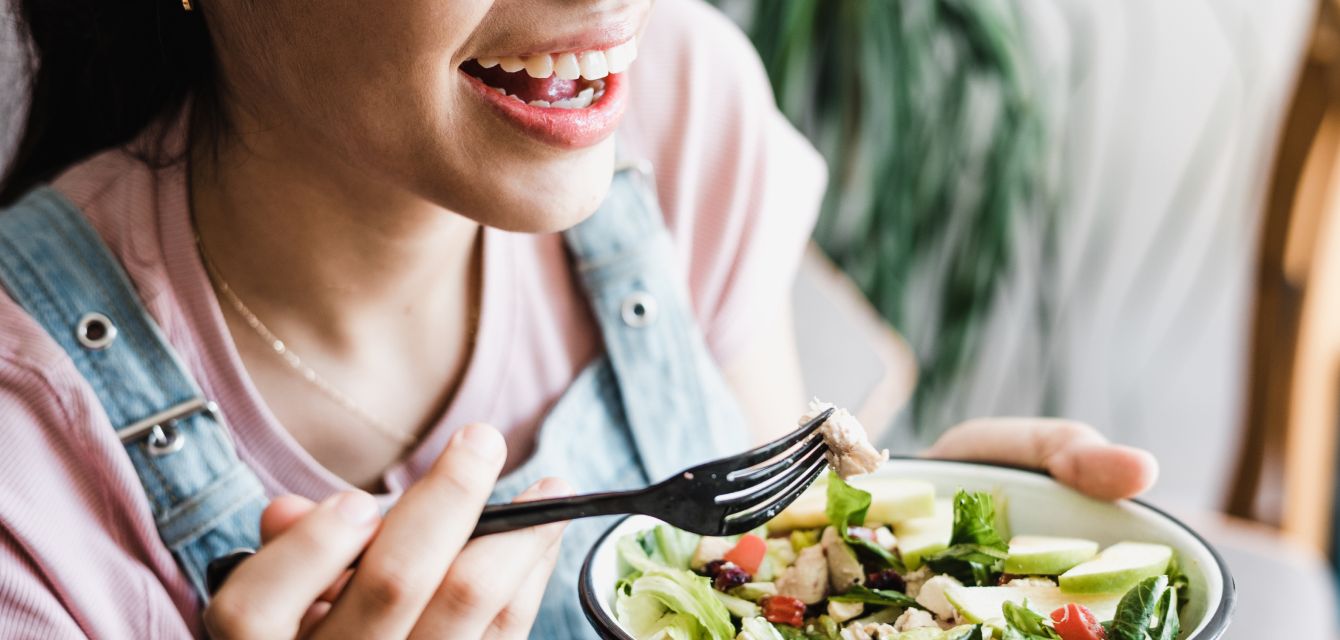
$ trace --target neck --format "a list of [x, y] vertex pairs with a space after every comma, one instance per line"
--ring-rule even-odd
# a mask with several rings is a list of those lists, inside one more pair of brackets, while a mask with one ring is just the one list
[[318, 341], [321, 348], [337, 352], [355, 349], [370, 328], [412, 330], [417, 323], [431, 327], [434, 320], [464, 309], [472, 295], [479, 224], [408, 193], [370, 179], [351, 168], [308, 157], [296, 158], [276, 152], [259, 141], [249, 141], [213, 159], [192, 162], [192, 207], [203, 250], [230, 286], [284, 340]]

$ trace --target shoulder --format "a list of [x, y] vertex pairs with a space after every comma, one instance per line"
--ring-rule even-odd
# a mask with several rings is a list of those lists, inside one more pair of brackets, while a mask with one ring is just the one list
[[661, 0], [654, 9], [629, 76], [630, 108], [620, 134], [625, 153], [649, 160], [654, 168], [658, 197], [700, 325], [719, 360], [729, 360], [757, 330], [751, 323], [757, 309], [779, 310], [788, 298], [790, 280], [815, 222], [826, 182], [826, 166], [821, 156], [778, 110], [764, 66], [748, 37], [723, 14], [699, 0]]

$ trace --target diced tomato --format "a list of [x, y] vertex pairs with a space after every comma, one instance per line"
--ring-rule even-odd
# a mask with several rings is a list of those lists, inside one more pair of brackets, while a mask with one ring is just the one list
[[724, 554], [723, 558], [739, 567], [751, 575], [756, 575], [767, 550], [767, 542], [758, 536], [751, 534], [744, 534], [733, 548]]
[[1063, 640], [1106, 640], [1106, 633], [1101, 624], [1090, 610], [1082, 605], [1071, 603], [1052, 612], [1051, 616], [1056, 630]]
[[772, 623], [789, 625], [798, 628], [804, 626], [804, 614], [807, 608], [801, 600], [792, 597], [779, 595], [775, 596], [766, 596], [760, 600], [764, 618]]

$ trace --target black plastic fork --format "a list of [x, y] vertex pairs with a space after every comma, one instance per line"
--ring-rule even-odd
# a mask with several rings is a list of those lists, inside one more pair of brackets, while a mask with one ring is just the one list
[[[656, 517], [674, 526], [700, 535], [727, 536], [747, 532], [772, 519], [803, 493], [825, 469], [827, 447], [822, 436], [814, 435], [834, 410], [829, 408], [791, 433], [775, 441], [740, 454], [697, 465], [649, 487], [629, 491], [596, 493], [542, 500], [485, 506], [471, 537], [476, 537], [561, 521], [604, 515], [642, 514]], [[238, 564], [256, 552], [242, 548], [213, 560], [207, 568], [207, 591], [214, 593]]]
[[825, 468], [827, 447], [822, 437], [814, 434], [834, 410], [829, 408], [788, 435], [750, 451], [698, 465], [644, 489], [589, 494], [485, 507], [473, 535], [486, 535], [565, 520], [604, 515], [639, 514], [655, 517], [681, 529], [702, 535], [725, 536], [747, 532], [770, 520], [803, 493]]

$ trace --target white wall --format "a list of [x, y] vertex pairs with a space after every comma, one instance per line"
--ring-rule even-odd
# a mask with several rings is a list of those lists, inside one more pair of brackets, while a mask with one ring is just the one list
[[[1152, 496], [1159, 502], [1193, 508], [1220, 507], [1239, 441], [1257, 228], [1278, 128], [1290, 94], [1314, 3], [1307, 0], [1124, 0], [1120, 2], [1016, 0], [1051, 91], [1047, 96], [1062, 145], [1057, 156], [1063, 181], [1059, 239], [1049, 261], [1022, 265], [991, 326], [983, 362], [960, 390], [954, 416], [1052, 413], [1089, 421], [1115, 438], [1153, 450], [1163, 462], [1163, 479]], [[1035, 303], [1040, 289], [1049, 303], [1039, 316]], [[1042, 248], [1032, 245], [1021, 253], [1038, 255]]]

